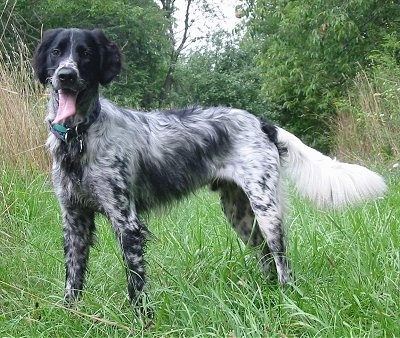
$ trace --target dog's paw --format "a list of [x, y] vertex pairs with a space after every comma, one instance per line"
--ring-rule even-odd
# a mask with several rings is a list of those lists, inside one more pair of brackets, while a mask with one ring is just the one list
[[130, 301], [131, 305], [132, 305], [137, 316], [144, 319], [150, 319], [150, 320], [154, 318], [154, 312], [152, 307], [150, 303], [150, 299], [148, 295], [142, 292], [139, 296], [132, 300], [132, 298]]

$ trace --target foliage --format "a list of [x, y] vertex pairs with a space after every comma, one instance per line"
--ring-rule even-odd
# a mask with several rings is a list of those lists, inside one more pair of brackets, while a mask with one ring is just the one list
[[[217, 32], [208, 46], [196, 51], [182, 53], [182, 48], [195, 41], [185, 29], [182, 40], [172, 34], [176, 23], [173, 14], [176, 9], [174, 0], [161, 1], [164, 7], [159, 7], [156, 0], [119, 0], [106, 2], [99, 0], [68, 1], [56, 0], [13, 0], [5, 3], [0, 16], [2, 25], [1, 44], [4, 50], [10, 51], [7, 66], [11, 63], [18, 65], [21, 61], [17, 37], [31, 53], [39, 41], [42, 29], [59, 26], [102, 27], [111, 38], [121, 46], [125, 59], [125, 70], [117, 82], [105, 89], [105, 95], [123, 105], [147, 109], [162, 106], [183, 106], [197, 103], [204, 105], [227, 105], [248, 110], [258, 115], [265, 115], [303, 138], [307, 144], [328, 152], [336, 138], [332, 126], [338, 110], [342, 110], [349, 89], [357, 79], [357, 72], [364, 71], [373, 78], [379, 88], [374, 88], [385, 102], [385, 107], [392, 116], [397, 110], [397, 88], [399, 55], [400, 7], [393, 1], [364, 0], [334, 1], [241, 0], [249, 5], [240, 8], [249, 12], [249, 20], [242, 20], [248, 34], [233, 37], [222, 32]], [[185, 28], [189, 29], [196, 18], [192, 11], [196, 10], [211, 18], [214, 4], [207, 0], [191, 0]], [[206, 19], [208, 23], [219, 20]], [[359, 108], [357, 115], [364, 114]]]
[[[186, 86], [186, 80], [190, 80], [192, 73], [189, 68], [184, 70], [180, 66], [180, 77], [185, 72], [185, 84], [182, 83], [180, 78], [176, 74], [180, 63], [185, 61], [180, 59], [192, 54], [193, 50], [189, 51], [191, 45], [195, 45], [194, 50], [199, 50], [197, 43], [201, 41], [202, 44], [209, 39], [211, 30], [209, 24], [212, 22], [213, 32], [222, 30], [217, 22], [221, 21], [219, 17], [222, 13], [218, 3], [207, 0], [187, 0], [179, 2], [180, 10], [179, 12], [175, 0], [160, 0], [166, 17], [169, 21], [168, 33], [171, 43], [175, 48], [170, 50], [169, 59], [169, 66], [162, 89], [159, 96], [160, 100], [160, 107], [165, 107], [176, 99], [177, 92], [173, 93], [174, 86]], [[178, 22], [177, 16], [183, 15], [181, 22]], [[183, 102], [187, 101], [187, 97], [183, 97]], [[176, 102], [180, 105], [180, 99]], [[192, 35], [193, 30], [197, 33]]]
[[248, 110], [257, 115], [263, 115], [268, 113], [263, 95], [260, 90], [261, 86], [261, 78], [253, 60], [257, 53], [258, 46], [245, 40], [240, 42], [223, 31], [219, 31], [214, 37], [211, 45], [193, 53], [188, 56], [179, 63], [176, 75], [175, 96], [171, 97], [172, 103], [179, 106], [195, 103], [207, 106], [225, 105]]
[[4, 8], [12, 17], [12, 24], [6, 32], [8, 37], [12, 37], [15, 31], [19, 33], [32, 51], [40, 39], [41, 30], [58, 27], [101, 28], [105, 31], [107, 35], [121, 47], [124, 55], [125, 70], [117, 83], [112, 84], [107, 90], [107, 96], [129, 106], [148, 108], [155, 106], [157, 102], [157, 97], [163, 83], [168, 64], [168, 52], [172, 47], [167, 35], [166, 28], [168, 22], [161, 8], [152, 0], [138, 0], [134, 1], [126, 0], [107, 1], [97, 0], [73, 0], [69, 1], [57, 0], [17, 0], [15, 7], [8, 6]]
[[262, 42], [262, 54], [259, 59], [259, 65], [263, 75], [264, 91], [274, 105], [281, 108], [279, 116], [282, 124], [288, 127], [297, 134], [303, 136], [308, 143], [326, 151], [329, 147], [330, 121], [335, 115], [337, 99], [345, 97], [347, 81], [353, 79], [360, 66], [369, 66], [370, 61], [368, 57], [380, 44], [384, 36], [400, 30], [400, 8], [396, 2], [391, 0], [329, 0], [312, 0], [298, 1], [276, 0], [260, 0], [255, 3], [252, 13], [251, 30], [254, 40]]
[[372, 52], [370, 56], [371, 65], [367, 71], [360, 69], [349, 89], [348, 99], [342, 101], [339, 107], [337, 135], [336, 153], [350, 157], [356, 154], [362, 158], [381, 162], [388, 161], [400, 161], [400, 118], [398, 113], [400, 109], [400, 41], [396, 34], [392, 34], [385, 37], [379, 49]]
[[391, 102], [396, 104], [390, 107], [391, 112], [398, 111], [399, 105], [398, 94], [400, 86], [400, 32], [394, 32], [383, 37], [383, 41], [377, 50], [373, 50], [369, 56], [371, 73], [376, 75], [376, 80], [379, 81], [379, 85], [381, 88], [380, 96], [381, 94], [388, 103]]

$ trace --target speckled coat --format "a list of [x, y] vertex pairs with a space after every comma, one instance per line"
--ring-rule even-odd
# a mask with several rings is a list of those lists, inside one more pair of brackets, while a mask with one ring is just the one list
[[126, 266], [129, 296], [132, 303], [136, 303], [145, 283], [144, 249], [147, 231], [141, 216], [151, 208], [179, 198], [205, 185], [220, 193], [223, 210], [228, 220], [244, 242], [260, 249], [261, 267], [267, 271], [275, 269], [281, 286], [289, 281], [290, 271], [285, 256], [284, 233], [282, 222], [284, 210], [282, 174], [286, 171], [301, 193], [320, 206], [338, 207], [345, 204], [380, 195], [385, 191], [385, 184], [380, 176], [363, 167], [335, 161], [306, 146], [293, 135], [282, 129], [269, 124], [242, 110], [220, 107], [209, 108], [195, 107], [179, 110], [145, 113], [121, 108], [99, 97], [99, 85], [106, 85], [119, 73], [121, 66], [121, 55], [117, 47], [100, 30], [55, 29], [46, 32], [35, 53], [33, 63], [37, 77], [44, 84], [51, 83], [51, 90], [47, 120], [51, 130], [47, 145], [53, 158], [52, 172], [54, 185], [62, 209], [66, 268], [65, 298], [70, 302], [78, 297], [83, 287], [89, 252], [95, 232], [94, 214], [100, 212], [109, 218], [119, 241]]

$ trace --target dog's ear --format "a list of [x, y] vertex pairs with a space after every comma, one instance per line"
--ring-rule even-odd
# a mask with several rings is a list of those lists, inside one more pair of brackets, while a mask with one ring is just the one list
[[35, 74], [38, 79], [42, 84], [46, 84], [49, 75], [48, 70], [47, 58], [49, 54], [49, 50], [50, 46], [56, 35], [60, 33], [64, 29], [59, 28], [57, 29], [50, 29], [45, 31], [42, 38], [41, 42], [36, 49], [33, 56], [32, 63]]
[[109, 83], [120, 73], [122, 65], [122, 56], [120, 51], [116, 44], [109, 40], [105, 35], [100, 29], [96, 29], [91, 32], [95, 37], [100, 49], [101, 62], [100, 63], [100, 77], [99, 81], [101, 85], [106, 85]]

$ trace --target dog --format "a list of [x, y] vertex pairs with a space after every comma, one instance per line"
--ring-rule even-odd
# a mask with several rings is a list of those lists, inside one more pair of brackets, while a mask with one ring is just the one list
[[140, 217], [153, 208], [188, 195], [196, 189], [208, 185], [220, 194], [222, 209], [234, 229], [245, 243], [260, 250], [260, 264], [265, 271], [273, 270], [282, 287], [290, 280], [290, 270], [285, 251], [283, 220], [284, 212], [284, 175], [288, 176], [294, 183], [301, 195], [315, 203], [319, 207], [339, 207], [383, 195], [387, 187], [381, 176], [362, 166], [336, 161], [305, 145], [294, 135], [243, 110], [224, 107], [201, 108], [196, 106], [186, 109], [145, 113], [119, 107], [99, 95], [99, 87], [109, 84], [121, 71], [122, 57], [119, 48], [100, 30], [65, 29], [60, 28], [46, 31], [33, 56], [33, 66], [36, 77], [44, 85], [49, 84], [51, 92], [46, 120], [50, 130], [47, 145], [53, 159], [52, 179], [62, 212], [66, 275], [65, 284], [65, 300], [70, 303], [78, 299], [83, 288], [89, 253], [95, 234], [95, 213], [102, 213], [110, 220], [119, 242], [126, 269], [129, 299], [133, 305], [141, 298], [146, 279], [144, 259], [144, 252], [148, 230]]

